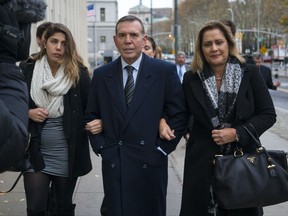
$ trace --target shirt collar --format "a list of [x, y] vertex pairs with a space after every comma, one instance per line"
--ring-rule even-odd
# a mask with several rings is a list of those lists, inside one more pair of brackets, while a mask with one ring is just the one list
[[[139, 71], [140, 64], [142, 59], [142, 52], [138, 59], [134, 62], [133, 63], [131, 66], [133, 66], [136, 71]], [[128, 65], [130, 65], [126, 63], [122, 57], [121, 55], [122, 72], [124, 68]]]

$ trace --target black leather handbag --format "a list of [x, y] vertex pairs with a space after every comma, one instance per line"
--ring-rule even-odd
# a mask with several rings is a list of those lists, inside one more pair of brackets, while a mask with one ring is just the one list
[[261, 144], [258, 135], [257, 138], [244, 126], [245, 129], [252, 138], [256, 149], [255, 153], [243, 153], [242, 149], [238, 148], [235, 149], [234, 154], [217, 156], [215, 158], [214, 177], [212, 185], [213, 185], [213, 190], [217, 201], [220, 206], [225, 209], [236, 209], [254, 207], [260, 207], [277, 204], [283, 202], [288, 201], [288, 176], [287, 153], [280, 150], [266, 150]]

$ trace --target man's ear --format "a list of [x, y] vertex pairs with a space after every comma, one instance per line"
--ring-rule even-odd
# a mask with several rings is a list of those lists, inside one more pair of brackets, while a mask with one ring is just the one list
[[148, 38], [146, 34], [143, 36], [143, 40], [142, 47], [143, 49], [145, 45], [147, 40], [148, 40]]

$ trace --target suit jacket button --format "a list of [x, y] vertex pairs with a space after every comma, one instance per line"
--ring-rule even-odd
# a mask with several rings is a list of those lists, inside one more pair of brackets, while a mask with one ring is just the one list
[[144, 164], [143, 167], [143, 169], [146, 169], [147, 168], [147, 164]]
[[120, 141], [119, 140], [118, 145], [122, 145], [122, 141]]
[[113, 163], [111, 164], [111, 168], [115, 168], [116, 165]]
[[142, 146], [146, 143], [143, 141], [144, 140], [140, 141], [140, 145], [142, 145]]

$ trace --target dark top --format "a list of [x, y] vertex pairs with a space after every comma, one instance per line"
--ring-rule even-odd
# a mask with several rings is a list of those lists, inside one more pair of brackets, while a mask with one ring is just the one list
[[268, 88], [269, 89], [276, 90], [277, 88], [277, 86], [274, 86], [272, 78], [272, 73], [270, 68], [266, 66], [262, 65], [261, 65], [257, 68], [259, 68], [259, 72], [260, 72]]
[[[87, 174], [92, 168], [89, 150], [89, 146], [88, 139], [85, 129], [85, 123], [83, 119], [84, 113], [86, 109], [88, 93], [90, 88], [90, 83], [91, 81], [86, 67], [80, 67], [80, 79], [76, 86], [72, 86], [66, 95], [64, 95], [64, 105], [63, 124], [65, 136], [68, 137], [68, 150], [69, 175], [70, 177], [81, 176]], [[29, 132], [31, 133], [30, 154], [30, 160], [35, 170], [41, 170], [45, 165], [41, 154], [39, 150], [40, 148], [40, 137], [43, 126], [43, 123], [36, 123], [30, 119], [29, 124]], [[24, 75], [30, 92], [31, 83], [35, 62], [27, 65], [24, 71]], [[37, 107], [32, 99], [30, 94], [29, 105], [29, 110]]]

